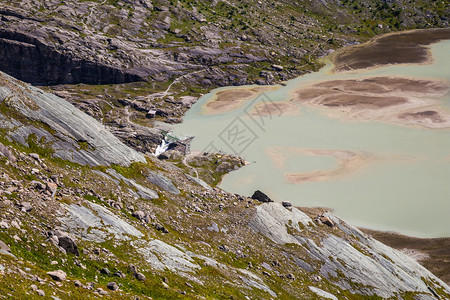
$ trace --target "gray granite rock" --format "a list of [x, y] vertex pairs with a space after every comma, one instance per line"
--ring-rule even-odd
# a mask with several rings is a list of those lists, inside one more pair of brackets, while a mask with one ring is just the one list
[[147, 176], [147, 180], [153, 184], [157, 185], [159, 187], [165, 191], [175, 195], [179, 195], [181, 193], [180, 192], [175, 186], [170, 179], [169, 179], [163, 175], [153, 172], [152, 172]]
[[4, 254], [13, 258], [17, 258], [16, 256], [8, 251], [7, 251], [0, 249], [0, 253], [3, 254]]
[[126, 184], [133, 187], [137, 189], [137, 192], [139, 196], [147, 200], [156, 199], [159, 197], [158, 193], [153, 190], [143, 186], [137, 183], [133, 180], [125, 177], [120, 174], [113, 169], [108, 169], [107, 172], [115, 178], [119, 180], [123, 180]]
[[[133, 241], [132, 245], [153, 268], [159, 270], [168, 270], [174, 272], [200, 283], [198, 279], [191, 275], [202, 268], [195, 260], [203, 260], [203, 264], [216, 268], [218, 272], [224, 272], [228, 278], [229, 276], [236, 279], [235, 284], [248, 289], [256, 288], [266, 292], [276, 298], [276, 293], [271, 290], [264, 282], [261, 278], [248, 270], [236, 268], [220, 263], [214, 259], [206, 256], [187, 251], [179, 247], [172, 246], [160, 240], [154, 239], [149, 242], [141, 240]], [[133, 268], [132, 273], [137, 272], [135, 267]]]
[[9, 148], [5, 146], [1, 143], [0, 144], [0, 155], [2, 155], [6, 157], [9, 161], [15, 162], [16, 160], [16, 159], [12, 152]]
[[134, 244], [137, 248], [137, 250], [150, 265], [154, 268], [159, 270], [163, 270], [167, 269], [174, 272], [191, 272], [195, 270], [200, 269], [199, 265], [195, 263], [191, 256], [187, 254], [179, 249], [172, 246], [160, 240], [154, 239], [147, 243], [141, 242]]
[[290, 222], [295, 229], [302, 231], [298, 224], [299, 222], [306, 226], [310, 223], [312, 224], [311, 219], [305, 214], [296, 208], [293, 208], [292, 211], [286, 209], [279, 203], [275, 203], [265, 203], [256, 207], [256, 213], [255, 218], [252, 219], [249, 226], [256, 231], [270, 238], [276, 242], [281, 244], [290, 243], [298, 243], [298, 240], [293, 236], [288, 233], [286, 226]]
[[194, 182], [199, 185], [209, 190], [212, 190], [211, 186], [210, 186], [201, 179], [199, 178], [193, 177], [187, 174], [185, 174], [187, 178], [193, 182]]
[[24, 84], [0, 71], [0, 102], [5, 102], [10, 107], [30, 120], [29, 124], [24, 124], [18, 120], [11, 121], [12, 116], [6, 116], [8, 123], [2, 124], [12, 131], [11, 137], [26, 146], [29, 135], [34, 134], [38, 140], [44, 138], [49, 142], [48, 146], [54, 149], [54, 156], [81, 164], [94, 166], [115, 164], [128, 165], [133, 162], [145, 162], [144, 156], [124, 144], [101, 124], [66, 101], [56, 96], [29, 85]]
[[[320, 239], [320, 244], [310, 238], [293, 235], [286, 229], [290, 226], [299, 231], [305, 230], [309, 231], [309, 235], [322, 236], [309, 217], [294, 207], [291, 211], [284, 208], [280, 203], [265, 203], [258, 206], [254, 217], [249, 224], [252, 229], [280, 244], [293, 243], [303, 246], [312, 259], [322, 262], [320, 274], [342, 288], [365, 295], [377, 295], [384, 298], [394, 297], [396, 293], [411, 291], [431, 297], [433, 296], [422, 278], [434, 283], [433, 289], [443, 289], [450, 294], [450, 288], [443, 282], [411, 258], [406, 255], [383, 244], [365, 235], [357, 229], [344, 223], [338, 218], [329, 213], [323, 214], [336, 226], [351, 237], [347, 239], [333, 234], [328, 234]], [[299, 222], [303, 224], [302, 228], [298, 227]], [[338, 275], [343, 273], [345, 277]]]
[[76, 236], [89, 241], [102, 242], [110, 238], [121, 240], [129, 240], [128, 234], [135, 237], [143, 237], [142, 233], [134, 227], [123, 220], [107, 209], [99, 205], [89, 202], [87, 206], [82, 206], [74, 204], [66, 205], [67, 213], [57, 218], [62, 223], [61, 227], [66, 231]]
[[313, 292], [319, 296], [323, 298], [334, 300], [338, 300], [339, 299], [335, 296], [327, 292], [315, 287], [311, 286], [309, 286], [309, 289]]
[[60, 281], [64, 281], [66, 278], [66, 273], [64, 271], [60, 270], [55, 270], [57, 271], [53, 271], [47, 272], [47, 276], [48, 274], [53, 280]]
[[8, 245], [7, 245], [2, 241], [0, 239], [0, 250], [6, 251], [9, 252], [11, 251]]

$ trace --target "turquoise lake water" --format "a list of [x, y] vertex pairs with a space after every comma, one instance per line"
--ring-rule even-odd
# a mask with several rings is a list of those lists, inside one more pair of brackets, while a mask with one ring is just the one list
[[[290, 201], [297, 206], [319, 206], [332, 208], [337, 215], [353, 225], [374, 229], [397, 232], [418, 237], [450, 237], [450, 130], [411, 127], [374, 121], [359, 121], [327, 116], [324, 109], [309, 107], [298, 104], [298, 114], [292, 115], [281, 113], [261, 118], [248, 114], [256, 103], [287, 102], [291, 97], [290, 92], [316, 81], [384, 76], [406, 76], [416, 78], [433, 78], [450, 81], [450, 41], [444, 41], [431, 46], [434, 61], [428, 65], [401, 65], [380, 67], [376, 69], [333, 74], [330, 64], [318, 72], [296, 78], [277, 90], [266, 93], [243, 105], [240, 109], [217, 115], [203, 115], [204, 104], [218, 91], [235, 87], [217, 89], [202, 97], [185, 115], [183, 123], [172, 128], [175, 133], [187, 136], [195, 136], [191, 146], [192, 150], [206, 151], [219, 150], [229, 153], [236, 153], [245, 158], [250, 164], [225, 176], [220, 187], [230, 192], [249, 196], [258, 188], [277, 201]], [[292, 148], [349, 151], [358, 153], [368, 160], [363, 166], [347, 174], [323, 181], [294, 184], [287, 182], [284, 174], [334, 169], [340, 161], [332, 156], [312, 156], [307, 154], [278, 150], [284, 157], [284, 165], [276, 164], [268, 153], [272, 149], [294, 149]], [[450, 109], [450, 94], [438, 99], [443, 107]]]

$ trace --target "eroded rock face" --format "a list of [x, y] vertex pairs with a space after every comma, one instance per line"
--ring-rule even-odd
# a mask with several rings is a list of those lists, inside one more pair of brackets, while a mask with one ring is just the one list
[[[67, 1], [49, 1], [42, 5], [25, 0], [5, 4], [0, 10], [0, 69], [20, 79], [34, 84], [97, 83], [118, 83], [150, 79], [164, 82], [174, 76], [178, 77], [182, 76], [185, 82], [207, 85], [240, 85], [248, 83], [249, 73], [245, 69], [250, 64], [275, 59], [264, 46], [276, 38], [271, 30], [260, 30], [251, 38], [238, 32], [230, 31], [217, 24], [207, 21], [205, 17], [180, 5], [172, 5], [168, 3], [154, 8], [149, 1], [125, 1], [131, 10], [124, 13], [123, 2]], [[280, 66], [272, 71], [266, 71], [267, 75], [259, 78], [259, 82], [269, 84], [274, 82], [274, 74], [278, 73], [284, 78], [296, 70], [296, 64], [291, 63], [293, 68], [288, 72]], [[189, 22], [206, 22], [203, 26], [193, 28], [184, 33], [171, 21], [175, 18]], [[307, 52], [301, 47], [293, 47], [289, 52], [289, 56], [294, 56], [300, 59]], [[251, 42], [257, 42], [257, 47], [240, 47], [242, 41]], [[220, 47], [222, 42], [231, 42], [234, 46]], [[280, 50], [286, 55], [286, 49], [280, 46]], [[272, 43], [272, 47], [278, 47], [276, 43]], [[177, 42], [170, 41], [175, 37]]]
[[[323, 276], [342, 288], [365, 295], [376, 295], [386, 298], [392, 297], [403, 291], [414, 291], [430, 298], [433, 296], [429, 289], [443, 289], [448, 293], [450, 289], [447, 285], [411, 258], [367, 236], [357, 229], [345, 223], [336, 217], [328, 213], [323, 214], [338, 228], [331, 234], [325, 234], [320, 232], [309, 217], [297, 209], [288, 210], [278, 203], [264, 203], [256, 208], [256, 213], [250, 224], [251, 228], [279, 244], [293, 243], [304, 247], [311, 258], [321, 262], [320, 269], [315, 270]], [[428, 287], [429, 282], [433, 282], [435, 286]], [[315, 236], [314, 240], [306, 236]], [[294, 230], [287, 230], [290, 226]]]
[[89, 207], [72, 204], [73, 205], [66, 206], [67, 213], [57, 219], [62, 223], [62, 228], [76, 236], [89, 241], [102, 242], [108, 239], [113, 235], [115, 239], [122, 240], [126, 240], [131, 239], [127, 236], [140, 237], [144, 235], [134, 227], [123, 220], [107, 209], [99, 205], [93, 203], [89, 203]]
[[[0, 66], [1, 70], [23, 81], [36, 85], [74, 84], [80, 83], [93, 84], [114, 84], [148, 80], [149, 78], [160, 81], [166, 80], [175, 75], [183, 75], [186, 81], [209, 85], [214, 84], [225, 85], [240, 84], [247, 84], [247, 74], [241, 70], [230, 69], [225, 71], [218, 66], [235, 59], [230, 55], [229, 50], [207, 47], [181, 48], [175, 51], [155, 50], [148, 49], [160, 45], [135, 36], [126, 37], [107, 37], [101, 32], [93, 33], [89, 27], [63, 28], [60, 24], [43, 25], [41, 20], [32, 20], [26, 17], [26, 12], [15, 17], [11, 17], [0, 20], [2, 27], [0, 31]], [[266, 60], [266, 58], [252, 55], [238, 61], [244, 63], [248, 63]], [[167, 28], [153, 28], [160, 32], [154, 39], [162, 37], [167, 33]], [[195, 73], [203, 68], [201, 74]], [[84, 33], [79, 36], [80, 31]]]
[[66, 101], [52, 94], [46, 93], [34, 87], [22, 83], [3, 73], [0, 73], [0, 104], [6, 107], [11, 112], [6, 115], [0, 115], [0, 127], [9, 131], [13, 139], [24, 145], [28, 145], [30, 136], [34, 137], [36, 141], [44, 141], [49, 144], [44, 146], [54, 150], [53, 156], [72, 161], [80, 164], [93, 166], [114, 164], [127, 165], [133, 162], [146, 162], [143, 155], [125, 145], [101, 124]]
[[52, 46], [43, 41], [41, 41], [33, 36], [24, 34], [17, 31], [0, 30], [0, 65], [3, 71], [26, 82], [36, 85], [73, 84], [79, 83], [92, 84], [109, 84], [140, 81], [145, 80], [141, 76], [134, 74], [127, 70], [122, 70], [117, 67], [113, 67], [101, 62], [90, 61], [77, 56], [59, 52]]

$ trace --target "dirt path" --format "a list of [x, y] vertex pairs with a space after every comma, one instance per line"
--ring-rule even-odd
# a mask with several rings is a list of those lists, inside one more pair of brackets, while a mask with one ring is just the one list
[[188, 164], [187, 161], [190, 157], [200, 154], [196, 151], [195, 152], [191, 152], [184, 157], [182, 161], [183, 164], [188, 168], [192, 170], [195, 174], [197, 179], [200, 179], [197, 171], [196, 168], [193, 167]]

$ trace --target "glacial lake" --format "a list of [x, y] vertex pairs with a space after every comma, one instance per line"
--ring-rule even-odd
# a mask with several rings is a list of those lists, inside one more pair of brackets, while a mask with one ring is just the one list
[[[403, 76], [420, 79], [438, 79], [450, 82], [450, 40], [431, 45], [432, 64], [409, 64], [384, 66], [372, 69], [339, 73], [331, 73], [332, 65], [328, 64], [318, 72], [305, 75], [287, 82], [285, 86], [260, 94], [236, 109], [220, 114], [205, 114], [205, 105], [219, 92], [238, 88], [234, 87], [219, 88], [202, 97], [185, 115], [183, 123], [172, 128], [176, 134], [195, 137], [191, 145], [191, 151], [222, 151], [228, 153], [237, 153], [248, 161], [248, 165], [225, 176], [220, 187], [229, 192], [250, 196], [258, 189], [266, 193], [275, 201], [289, 201], [296, 206], [327, 207], [334, 210], [335, 214], [354, 226], [386, 231], [393, 231], [417, 237], [450, 237], [450, 129], [432, 129], [373, 120], [354, 120], [332, 115], [325, 109], [290, 102], [292, 91], [313, 83], [327, 80], [361, 78], [379, 76]], [[264, 116], [255, 116], [250, 113], [256, 105], [263, 103], [279, 103], [286, 102], [296, 106], [293, 113], [277, 112]], [[286, 174], [311, 172], [331, 170], [322, 180], [293, 183], [286, 180]], [[362, 160], [343, 167], [343, 172], [333, 172], [341, 162], [339, 156], [355, 152]], [[443, 96], [435, 99], [443, 109], [450, 109], [450, 96], [448, 92]]]

